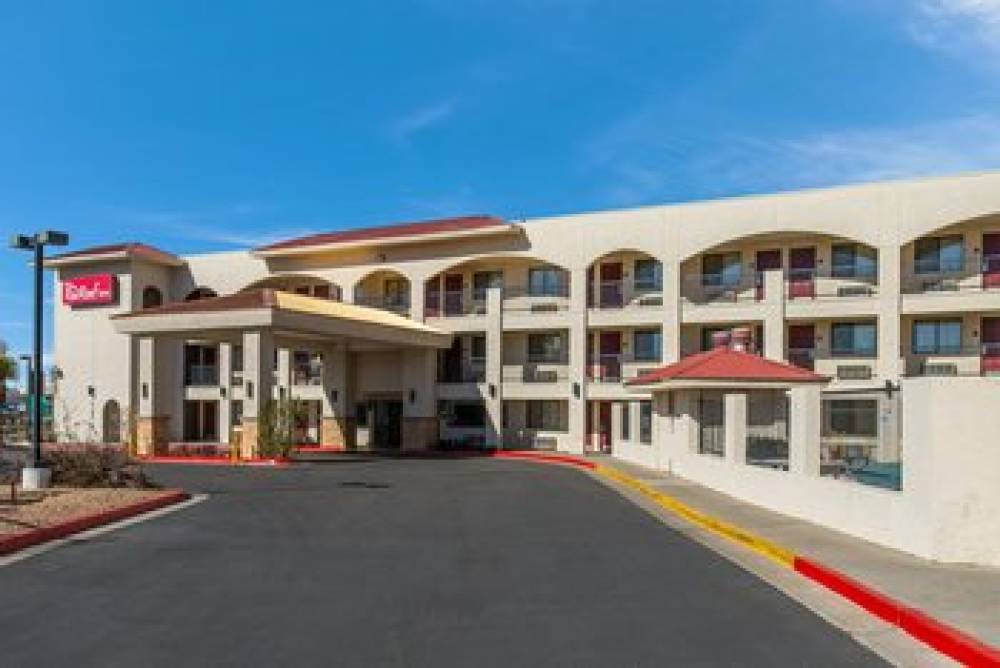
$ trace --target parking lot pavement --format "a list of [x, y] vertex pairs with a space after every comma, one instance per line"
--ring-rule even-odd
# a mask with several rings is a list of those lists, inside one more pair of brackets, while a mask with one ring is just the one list
[[881, 665], [881, 660], [808, 610], [710, 550], [673, 531], [608, 488], [575, 471], [559, 467], [494, 460], [374, 460], [358, 459], [278, 469], [177, 466], [150, 467], [163, 484], [209, 494], [207, 502], [0, 568], [0, 624], [4, 665], [144, 666], [191, 665], [524, 666], [801, 665], [844, 666]]

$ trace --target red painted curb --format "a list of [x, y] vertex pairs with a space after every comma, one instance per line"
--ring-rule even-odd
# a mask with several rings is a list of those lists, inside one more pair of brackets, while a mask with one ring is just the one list
[[592, 461], [571, 455], [553, 454], [548, 454], [531, 451], [498, 450], [487, 454], [486, 456], [494, 458], [503, 458], [536, 461], [563, 464], [574, 466], [581, 468], [592, 469], [596, 468], [596, 464]]
[[809, 559], [797, 556], [794, 561], [794, 570], [804, 576], [839, 594], [879, 618], [898, 627], [913, 637], [955, 660], [968, 666], [1000, 667], [1000, 649], [992, 647], [953, 627], [905, 605], [841, 573]]
[[294, 452], [307, 454], [310, 453], [332, 453], [347, 452], [347, 449], [343, 446], [300, 446], [295, 448], [294, 447]]
[[137, 458], [140, 462], [150, 463], [185, 464], [227, 466], [285, 466], [291, 463], [291, 459], [279, 458], [234, 459], [224, 456], [195, 456], [173, 455], [155, 455], [153, 456], [142, 456]]
[[105, 511], [72, 519], [53, 525], [19, 533], [0, 538], [0, 555], [4, 555], [43, 543], [64, 537], [154, 510], [186, 500], [191, 497], [187, 492], [176, 490], [155, 497]]

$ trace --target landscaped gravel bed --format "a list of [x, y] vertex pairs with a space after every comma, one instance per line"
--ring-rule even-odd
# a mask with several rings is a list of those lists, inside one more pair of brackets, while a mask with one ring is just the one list
[[38, 492], [19, 491], [17, 505], [12, 505], [8, 492], [10, 487], [0, 488], [0, 535], [18, 533], [109, 510], [161, 495], [164, 491], [155, 489], [106, 488], [53, 488]]

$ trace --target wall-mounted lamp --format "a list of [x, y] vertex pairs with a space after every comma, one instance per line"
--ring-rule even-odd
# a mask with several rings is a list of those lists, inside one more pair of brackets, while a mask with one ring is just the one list
[[224, 387], [220, 387], [220, 394], [223, 399], [227, 396], [227, 389]]
[[141, 397], [145, 400], [149, 398], [149, 386], [147, 382], [143, 382], [141, 386]]
[[251, 381], [246, 381], [245, 386], [245, 393], [247, 399], [253, 399], [254, 393], [254, 383]]
[[416, 392], [414, 389], [410, 389], [409, 392], [409, 401], [411, 404], [415, 403], [416, 399]]
[[496, 385], [491, 383], [490, 385], [489, 383], [489, 394], [491, 399], [495, 399], [496, 397]]
[[339, 393], [337, 389], [333, 387], [330, 391], [330, 398], [331, 402], [335, 402], [334, 403], [338, 401]]
[[91, 385], [87, 385], [87, 393], [90, 398], [94, 398], [96, 394], [95, 386]]
[[573, 393], [575, 398], [578, 399], [581, 397], [581, 386], [579, 382], [573, 382]]

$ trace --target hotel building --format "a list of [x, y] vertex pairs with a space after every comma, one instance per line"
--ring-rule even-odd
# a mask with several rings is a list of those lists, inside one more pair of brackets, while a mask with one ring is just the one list
[[[258, 418], [269, 399], [298, 398], [306, 409], [295, 424], [296, 441], [334, 447], [424, 449], [442, 444], [460, 447], [550, 448], [572, 452], [606, 452], [652, 464], [655, 425], [653, 398], [627, 386], [628, 379], [708, 348], [719, 331], [749, 331], [748, 350], [831, 378], [822, 393], [822, 447], [825, 462], [862, 455], [874, 461], [895, 461], [900, 447], [899, 382], [914, 376], [978, 376], [1000, 373], [1000, 173], [983, 173], [514, 221], [474, 216], [318, 234], [248, 250], [181, 257], [138, 242], [95, 247], [51, 257], [46, 264], [56, 272], [55, 339], [55, 430], [61, 440], [121, 442], [133, 431], [141, 452], [165, 452], [175, 443], [237, 444], [244, 455], [254, 454]], [[699, 409], [706, 423], [721, 406], [706, 393]]]

